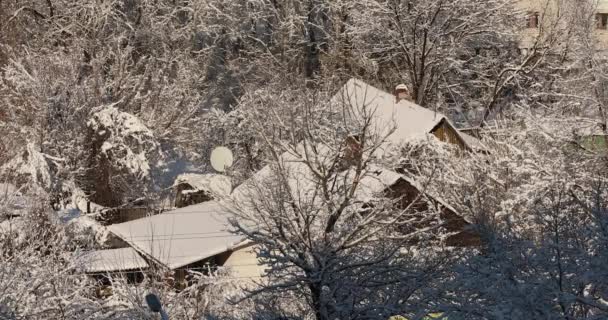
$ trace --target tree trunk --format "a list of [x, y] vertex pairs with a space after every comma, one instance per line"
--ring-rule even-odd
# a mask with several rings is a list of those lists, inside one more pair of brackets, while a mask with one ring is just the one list
[[322, 304], [322, 289], [320, 285], [314, 284], [310, 284], [309, 289], [311, 293], [312, 307], [314, 311], [316, 320], [329, 320], [327, 313], [323, 310], [324, 308]]

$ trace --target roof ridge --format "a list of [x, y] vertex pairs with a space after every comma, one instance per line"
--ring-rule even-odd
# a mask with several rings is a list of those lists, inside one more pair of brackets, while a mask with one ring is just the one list
[[[430, 112], [432, 112], [445, 118], [449, 120], [447, 116], [440, 112], [423, 106], [411, 101], [401, 100], [401, 101], [394, 103], [396, 104], [400, 104], [405, 103], [406, 106], [411, 107]], [[390, 96], [395, 96], [389, 92], [368, 83], [358, 78], [352, 77], [341, 87], [343, 88], [347, 86], [350, 81], [355, 82], [360, 85], [362, 84], [372, 88], [379, 92]]]

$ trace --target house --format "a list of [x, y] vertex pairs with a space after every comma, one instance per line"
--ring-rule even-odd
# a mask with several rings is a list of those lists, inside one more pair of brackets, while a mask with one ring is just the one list
[[428, 134], [432, 134], [442, 141], [454, 144], [464, 150], [473, 150], [470, 145], [445, 115], [420, 106], [406, 99], [397, 100], [396, 96], [367, 84], [360, 80], [352, 78], [348, 81], [332, 99], [332, 103], [338, 108], [343, 108], [348, 112], [347, 117], [353, 119], [362, 119], [364, 115], [371, 114], [371, 124], [370, 131], [374, 134], [380, 136], [387, 136], [386, 145], [398, 145], [408, 140]]
[[228, 220], [231, 215], [228, 209], [221, 203], [217, 201], [208, 201], [202, 203], [181, 208], [161, 214], [114, 225], [108, 226], [109, 231], [120, 238], [142, 254], [151, 262], [161, 267], [174, 272], [173, 276], [181, 287], [187, 280], [187, 271], [194, 271], [206, 273], [220, 266], [228, 267], [240, 277], [255, 278], [262, 274], [263, 268], [258, 263], [252, 247], [243, 237], [230, 232], [230, 225]]
[[[444, 222], [443, 226], [449, 234], [446, 240], [446, 245], [458, 247], [467, 246], [476, 246], [480, 244], [480, 238], [472, 229], [472, 224], [456, 210], [435, 194], [431, 193], [428, 189], [411, 178], [392, 170], [372, 165], [363, 172], [354, 195], [358, 202], [366, 204], [379, 196], [385, 196], [392, 199], [398, 200], [398, 207], [404, 209], [409, 206], [416, 212], [427, 212], [431, 210], [436, 210]], [[316, 183], [311, 179], [312, 175], [307, 165], [305, 164], [292, 153], [286, 152], [280, 156], [283, 177], [287, 179], [292, 198], [300, 203], [307, 204], [313, 203], [316, 199], [321, 200], [316, 191]], [[232, 196], [234, 201], [240, 204], [240, 210], [247, 210], [247, 206], [258, 205], [256, 187], [271, 184], [276, 179], [270, 167], [266, 166], [234, 190]], [[335, 173], [340, 177], [337, 181], [351, 181], [356, 178], [352, 170]], [[415, 230], [403, 230], [408, 233]], [[320, 154], [325, 154], [321, 150]], [[304, 153], [301, 149], [300, 154]], [[422, 223], [419, 227], [423, 227]]]
[[520, 0], [515, 2], [516, 8], [525, 12], [525, 19], [521, 22], [523, 30], [520, 37], [519, 47], [524, 54], [533, 47], [539, 35], [543, 41], [543, 37], [554, 36], [568, 36], [567, 32], [563, 32], [568, 23], [572, 23], [567, 14], [573, 11], [568, 5], [572, 5], [595, 12], [595, 14], [581, 14], [580, 17], [589, 17], [594, 26], [589, 29], [596, 41], [594, 44], [597, 49], [601, 51], [608, 49], [608, 0], [587, 0], [577, 1], [541, 0]]
[[[367, 84], [359, 79], [350, 79], [332, 99], [339, 106], [343, 106], [348, 110], [354, 110], [352, 117], [360, 117], [363, 112], [372, 112], [372, 132], [380, 136], [388, 135], [387, 144], [397, 145], [405, 142], [410, 139], [427, 134], [432, 134], [441, 141], [456, 145], [462, 150], [478, 152], [486, 152], [487, 148], [477, 137], [457, 129], [445, 115], [420, 106], [408, 99], [400, 99], [396, 96]], [[395, 89], [399, 91], [399, 86]]]
[[[108, 226], [109, 231], [119, 237], [145, 256], [150, 261], [166, 269], [174, 272], [175, 281], [182, 287], [187, 285], [189, 271], [205, 273], [218, 267], [230, 268], [235, 278], [244, 279], [261, 279], [264, 274], [264, 267], [257, 259], [254, 244], [246, 241], [243, 237], [230, 232], [230, 205], [217, 201], [208, 201], [202, 203], [181, 208], [161, 214], [119, 224]], [[356, 196], [363, 200], [381, 193], [397, 198], [402, 196], [401, 203], [405, 206], [416, 200], [415, 207], [419, 210], [426, 210], [431, 205], [441, 212], [441, 217], [445, 219], [447, 231], [455, 233], [447, 239], [448, 245], [460, 246], [478, 244], [478, 239], [468, 228], [469, 223], [442, 200], [425, 192], [414, 182], [404, 176], [390, 170], [375, 168], [361, 179], [361, 185]], [[265, 167], [244, 185], [236, 190], [236, 196], [251, 196], [248, 192], [252, 183], [263, 183], [272, 177], [270, 167]], [[289, 182], [300, 185], [296, 189], [299, 197], [306, 197], [310, 190], [296, 173]], [[292, 166], [302, 166], [302, 162], [292, 162]], [[290, 156], [284, 155], [288, 162]]]
[[478, 246], [481, 244], [481, 239], [472, 228], [472, 224], [456, 210], [438, 196], [431, 193], [415, 181], [400, 174], [389, 187], [383, 192], [390, 198], [396, 198], [400, 200], [399, 207], [405, 208], [411, 205], [415, 211], [426, 212], [431, 206], [440, 213], [439, 215], [443, 221], [443, 226], [449, 235], [444, 241], [447, 246], [457, 247]]
[[[231, 268], [235, 277], [245, 279], [263, 279], [265, 266], [261, 265], [255, 253], [255, 244], [247, 241], [244, 237], [231, 232], [230, 218], [236, 202], [245, 213], [253, 202], [266, 200], [255, 196], [256, 186], [272, 183], [274, 176], [274, 169], [268, 164], [231, 192], [229, 202], [220, 197], [160, 214], [109, 226], [108, 230], [143, 255], [148, 261], [173, 272], [175, 280], [182, 285], [187, 285], [189, 271], [207, 272], [221, 266]], [[446, 142], [455, 144], [463, 150], [471, 150], [472, 147], [444, 115], [424, 108], [406, 100], [397, 101], [395, 96], [370, 86], [359, 80], [351, 79], [332, 100], [333, 106], [348, 105], [352, 112], [349, 116], [356, 117], [358, 112], [373, 110], [372, 133], [387, 136], [385, 147], [406, 142], [415, 136], [433, 135]], [[464, 217], [437, 196], [432, 194], [412, 179], [387, 168], [371, 167], [362, 175], [355, 198], [365, 203], [381, 194], [397, 199], [403, 207], [410, 206], [417, 210], [437, 209], [445, 222], [444, 226], [450, 233], [447, 243], [454, 246], [477, 245], [479, 240]], [[280, 156], [279, 160], [285, 170], [292, 197], [304, 201], [315, 201], [315, 185], [310, 170], [299, 157], [308, 146], [300, 144], [294, 152], [287, 151]], [[182, 183], [194, 188], [181, 190], [204, 190], [210, 186], [207, 181], [200, 188], [191, 181], [195, 178]], [[352, 170], [342, 170], [335, 173], [342, 176], [342, 181], [354, 179]], [[332, 152], [317, 152], [318, 157], [325, 157]], [[317, 161], [332, 161], [324, 158]]]
[[125, 248], [100, 250], [78, 253], [75, 259], [77, 270], [87, 274], [97, 280], [99, 285], [96, 289], [97, 296], [106, 296], [111, 295], [111, 286], [112, 279], [123, 278], [129, 283], [141, 283], [144, 279], [144, 272], [149, 266], [147, 262], [130, 246]]

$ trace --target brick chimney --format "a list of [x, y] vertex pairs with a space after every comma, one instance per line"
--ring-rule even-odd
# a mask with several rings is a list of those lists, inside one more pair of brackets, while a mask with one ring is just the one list
[[412, 98], [410, 92], [408, 88], [405, 84], [400, 84], [395, 87], [395, 89], [394, 94], [396, 98], [396, 102], [398, 103], [402, 100], [412, 101]]

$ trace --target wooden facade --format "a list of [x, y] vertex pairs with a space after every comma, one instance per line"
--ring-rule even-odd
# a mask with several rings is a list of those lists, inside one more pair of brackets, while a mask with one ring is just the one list
[[[428, 226], [428, 222], [425, 222], [424, 213], [431, 209], [439, 210], [440, 217], [447, 232], [451, 233], [455, 233], [447, 238], [446, 245], [459, 247], [470, 246], [479, 246], [481, 243], [480, 237], [471, 229], [471, 225], [459, 214], [436, 199], [432, 197], [424, 197], [419, 189], [404, 179], [400, 179], [399, 181], [386, 190], [387, 196], [394, 199], [399, 199], [398, 207], [404, 209], [411, 205], [412, 212], [420, 212], [420, 224], [413, 224], [411, 228], [407, 230], [403, 230], [404, 233], [409, 233]], [[430, 203], [435, 208], [429, 208]]]
[[461, 149], [466, 150], [470, 149], [462, 138], [460, 137], [455, 128], [454, 128], [443, 118], [430, 132], [437, 137], [441, 141], [453, 144], [458, 145]]

